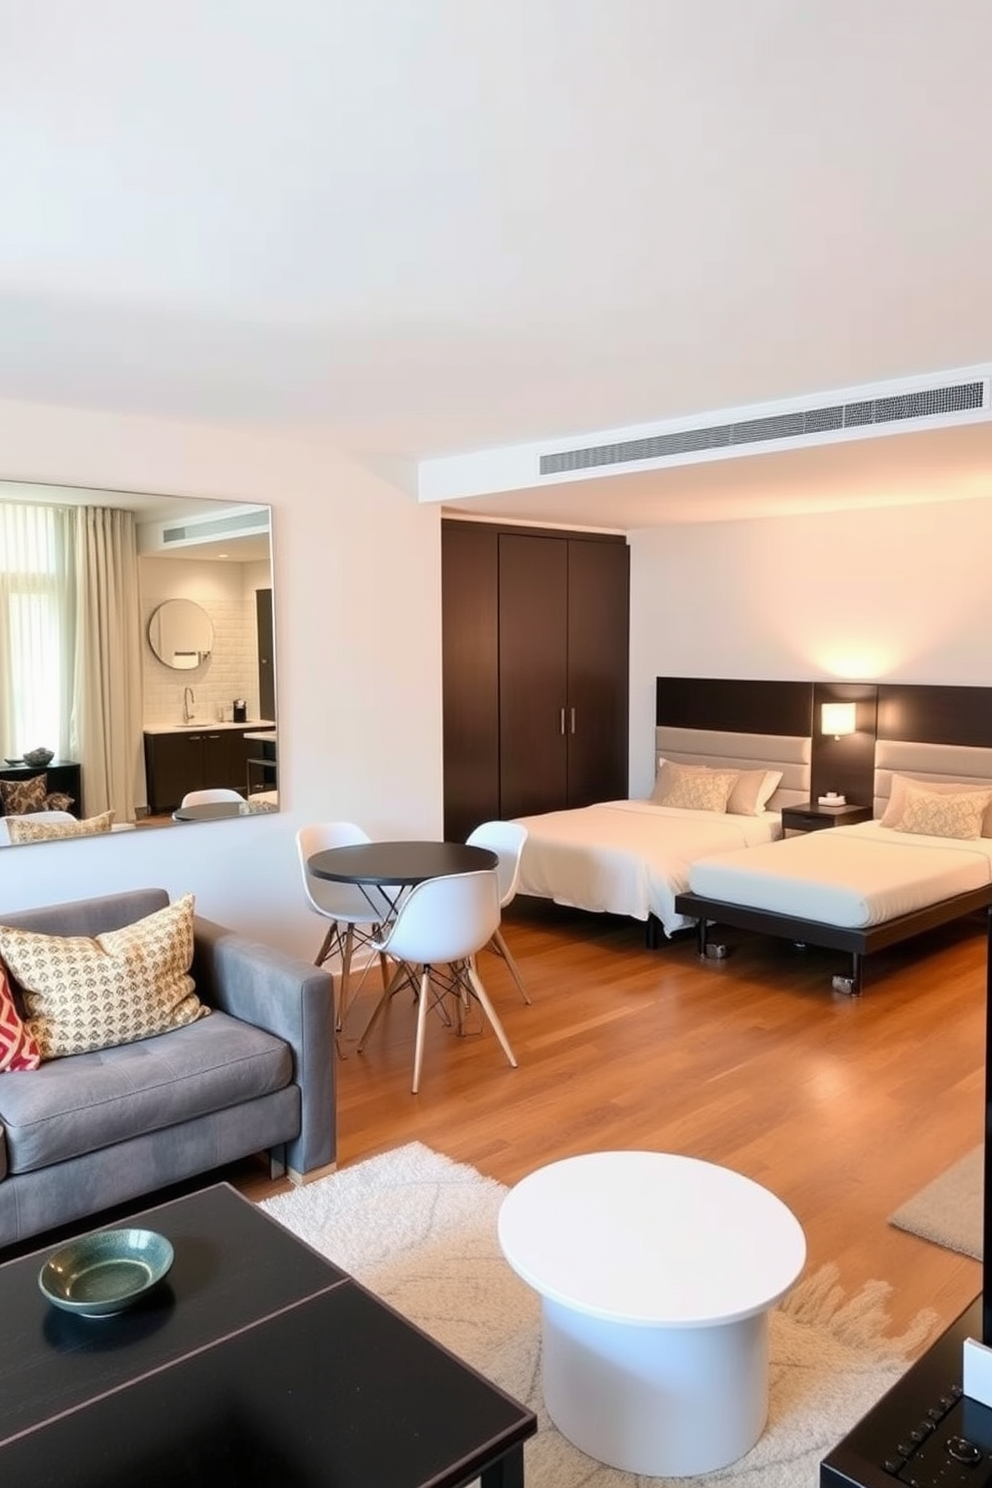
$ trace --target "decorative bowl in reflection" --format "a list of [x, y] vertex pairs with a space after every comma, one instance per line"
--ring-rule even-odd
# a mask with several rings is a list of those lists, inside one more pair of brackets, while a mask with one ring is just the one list
[[33, 766], [44, 766], [51, 762], [54, 757], [54, 751], [43, 747], [39, 747], [24, 752], [23, 758], [26, 763]]

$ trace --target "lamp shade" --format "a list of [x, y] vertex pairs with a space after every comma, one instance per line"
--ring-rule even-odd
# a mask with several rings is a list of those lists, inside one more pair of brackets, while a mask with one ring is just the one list
[[821, 710], [821, 732], [826, 735], [832, 735], [836, 738], [856, 733], [856, 704], [851, 702], [822, 703]]

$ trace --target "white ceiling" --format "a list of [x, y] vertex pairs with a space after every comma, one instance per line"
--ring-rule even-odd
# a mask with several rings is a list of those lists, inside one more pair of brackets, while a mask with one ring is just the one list
[[[0, 397], [324, 432], [352, 457], [414, 489], [418, 460], [671, 418], [992, 362], [992, 199], [987, 98], [992, 19], [989, 0], [709, 0], [161, 0], [47, 0], [43, 6], [0, 0]], [[621, 528], [791, 510], [992, 495], [992, 423], [552, 487], [550, 491], [472, 499], [467, 510]]]

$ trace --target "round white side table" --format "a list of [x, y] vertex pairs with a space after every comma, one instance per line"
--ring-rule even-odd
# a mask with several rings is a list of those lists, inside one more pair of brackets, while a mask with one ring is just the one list
[[661, 1476], [694, 1475], [724, 1467], [746, 1453], [761, 1436], [768, 1410], [768, 1311], [792, 1286], [806, 1262], [803, 1228], [783, 1202], [759, 1184], [731, 1170], [693, 1158], [647, 1151], [612, 1151], [574, 1157], [538, 1169], [510, 1190], [497, 1218], [499, 1242], [509, 1265], [542, 1296], [542, 1383], [548, 1413], [564, 1435], [589, 1456], [627, 1472]]

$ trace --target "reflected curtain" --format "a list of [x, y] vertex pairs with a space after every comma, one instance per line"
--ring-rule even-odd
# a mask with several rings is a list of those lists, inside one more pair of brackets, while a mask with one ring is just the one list
[[137, 545], [134, 514], [127, 510], [80, 506], [74, 509], [75, 647], [73, 713], [79, 758], [84, 764], [85, 809], [88, 816], [111, 808], [116, 822], [133, 822], [142, 774], [142, 696]]
[[75, 645], [75, 575], [71, 555], [73, 535], [71, 514], [67, 508], [30, 504], [0, 503], [0, 752], [5, 757], [18, 757], [33, 747], [50, 747], [60, 759], [76, 759], [72, 702], [74, 687], [72, 659]]

